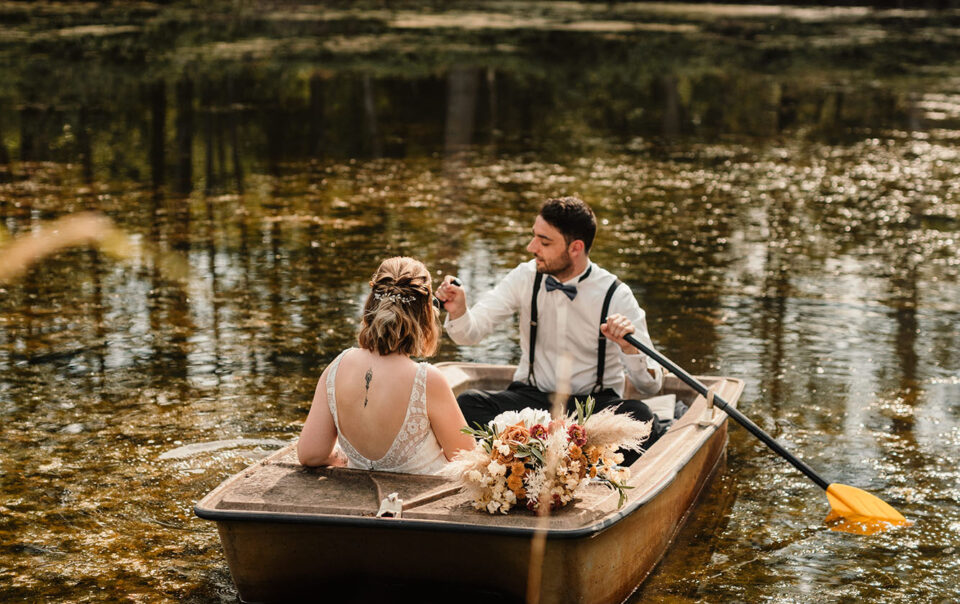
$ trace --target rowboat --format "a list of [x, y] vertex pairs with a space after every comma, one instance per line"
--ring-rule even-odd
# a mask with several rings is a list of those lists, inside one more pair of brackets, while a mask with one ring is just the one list
[[[539, 533], [543, 541], [539, 602], [621, 603], [638, 587], [662, 557], [725, 457], [728, 416], [672, 375], [666, 375], [661, 395], [673, 395], [690, 407], [632, 466], [627, 501], [618, 508], [618, 493], [596, 483], [585, 486], [575, 500], [543, 520], [525, 509], [494, 515], [475, 510], [454, 483], [440, 477], [375, 472], [342, 468], [304, 468], [298, 463], [294, 444], [279, 450], [223, 482], [195, 505], [196, 515], [216, 522], [228, 566], [243, 602], [261, 602], [333, 596], [349, 602], [415, 599], [422, 601], [472, 601], [470, 597], [519, 601], [526, 599], [533, 537]], [[513, 366], [441, 362], [440, 366], [456, 393], [469, 388], [502, 389], [512, 380]], [[723, 377], [702, 377], [703, 384], [734, 406], [744, 387], [742, 380]], [[392, 505], [398, 513], [377, 517], [382, 507]], [[626, 396], [641, 399], [627, 382]]]

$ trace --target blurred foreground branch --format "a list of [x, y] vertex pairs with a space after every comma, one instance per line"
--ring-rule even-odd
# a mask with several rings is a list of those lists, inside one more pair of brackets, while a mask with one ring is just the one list
[[[91, 246], [117, 259], [124, 260], [135, 257], [136, 246], [129, 235], [115, 226], [110, 218], [94, 212], [84, 212], [66, 216], [44, 224], [32, 231], [8, 240], [0, 232], [0, 284], [11, 282], [23, 275], [32, 265], [67, 248], [82, 246]], [[162, 273], [172, 279], [184, 279], [187, 273], [186, 266], [182, 260], [167, 254], [155, 254]]]

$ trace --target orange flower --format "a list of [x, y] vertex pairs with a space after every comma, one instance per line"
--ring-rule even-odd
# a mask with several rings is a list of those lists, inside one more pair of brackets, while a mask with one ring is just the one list
[[588, 458], [591, 464], [595, 464], [599, 461], [600, 455], [600, 449], [595, 446], [587, 446], [584, 452]]
[[527, 428], [522, 424], [517, 424], [512, 426], [507, 427], [499, 436], [502, 441], [512, 444], [517, 444], [522, 445], [528, 442], [530, 434]]
[[589, 464], [589, 460], [584, 454], [581, 448], [577, 444], [571, 443], [567, 451], [570, 460], [579, 462], [578, 473], [580, 478], [584, 477], [588, 469]]
[[507, 487], [517, 495], [518, 499], [520, 498], [518, 492], [523, 489], [523, 475], [518, 473], [512, 473], [512, 472], [507, 481]]
[[523, 479], [526, 472], [525, 466], [523, 462], [515, 461], [510, 466], [510, 473], [507, 482], [507, 486], [515, 495], [519, 501], [526, 497], [526, 492], [523, 486]]

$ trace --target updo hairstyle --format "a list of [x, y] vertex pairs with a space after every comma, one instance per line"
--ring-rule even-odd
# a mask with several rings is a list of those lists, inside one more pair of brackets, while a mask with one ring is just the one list
[[383, 355], [398, 353], [419, 357], [430, 357], [436, 352], [441, 332], [439, 314], [432, 304], [431, 276], [423, 263], [415, 259], [407, 257], [393, 257], [383, 261], [370, 280], [371, 290], [364, 306], [361, 325], [358, 336], [358, 343], [361, 348]]

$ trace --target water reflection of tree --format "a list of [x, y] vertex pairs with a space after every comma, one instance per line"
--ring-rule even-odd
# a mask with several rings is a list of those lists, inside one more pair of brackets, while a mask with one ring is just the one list
[[0, 183], [8, 182], [11, 178], [11, 158], [5, 142], [3, 123], [4, 116], [2, 111], [0, 111]]
[[152, 187], [156, 192], [166, 183], [166, 124], [167, 112], [166, 83], [162, 80], [157, 80], [146, 85], [146, 93], [149, 97], [150, 123], [150, 134], [149, 161]]
[[790, 283], [791, 265], [789, 256], [782, 248], [796, 240], [796, 235], [790, 235], [793, 210], [788, 202], [782, 198], [766, 202], [766, 218], [769, 231], [766, 243], [766, 254], [763, 270], [763, 280], [758, 331], [764, 344], [763, 364], [764, 368], [762, 386], [764, 405], [770, 417], [778, 417], [785, 402], [783, 382], [800, 376], [788, 366], [785, 339], [788, 306], [792, 291]]
[[[480, 70], [472, 67], [455, 66], [449, 69], [446, 79], [446, 107], [444, 127], [443, 163], [444, 194], [436, 209], [438, 213], [458, 213], [470, 204], [470, 193], [464, 182], [467, 154], [475, 145], [474, 135], [480, 82]], [[458, 232], [460, 226], [450, 220], [437, 225], [437, 239], [440, 243], [439, 255], [444, 273], [456, 272], [456, 264], [463, 251], [463, 239]]]
[[[60, 41], [44, 39], [40, 52], [0, 68], [0, 81], [12, 82], [1, 89], [0, 123], [20, 122], [19, 147], [11, 161], [112, 158], [115, 174], [134, 174], [142, 170], [143, 142], [134, 136], [108, 136], [109, 132], [137, 131], [144, 114], [155, 124], [161, 112], [174, 124], [175, 191], [185, 193], [199, 174], [189, 153], [195, 136], [213, 141], [211, 163], [223, 167], [225, 141], [231, 141], [235, 175], [242, 163], [266, 167], [274, 175], [279, 162], [319, 156], [360, 157], [427, 155], [447, 148], [447, 110], [481, 99], [475, 82], [463, 90], [463, 101], [443, 106], [444, 79], [455, 85], [460, 72], [448, 65], [471, 65], [475, 72], [497, 73], [496, 86], [486, 85], [488, 120], [474, 120], [475, 140], [493, 140], [527, 148], [576, 150], [596, 140], [690, 136], [708, 139], [729, 136], [775, 136], [784, 131], [833, 140], [883, 129], [910, 128], [916, 116], [902, 96], [916, 89], [916, 82], [896, 78], [913, 64], [951, 64], [958, 51], [934, 37], [918, 38], [906, 29], [912, 53], [900, 57], [895, 42], [853, 47], [818, 45], [799, 55], [789, 41], [823, 34], [823, 29], [794, 22], [776, 22], [763, 40], [745, 44], [738, 27], [755, 34], [747, 22], [708, 25], [713, 36], [687, 36], [679, 46], [675, 35], [606, 36], [520, 30], [511, 37], [515, 52], [457, 50], [452, 54], [385, 54], [332, 55], [308, 46], [248, 62], [196, 54], [196, 45], [230, 36], [308, 34], [306, 23], [246, 20], [249, 15], [235, 15], [227, 34], [202, 21], [183, 23], [179, 36], [146, 28], [141, 38], [82, 36]], [[425, 45], [441, 42], [470, 49], [471, 34], [422, 32]], [[199, 91], [203, 110], [216, 112], [198, 131], [194, 106]], [[855, 66], [862, 73], [879, 75], [869, 82], [851, 81], [845, 68]], [[165, 132], [150, 141], [149, 157], [159, 160], [158, 140], [167, 145]], [[72, 53], [79, 52], [91, 60], [76, 70]], [[170, 14], [155, 22], [166, 27], [181, 17]], [[172, 86], [174, 102], [166, 107], [164, 86]], [[88, 137], [64, 138], [65, 126]], [[830, 23], [838, 37], [848, 24]], [[19, 106], [16, 120], [3, 119]], [[332, 30], [357, 24], [327, 24]], [[13, 56], [28, 51], [14, 46]], [[221, 119], [227, 107], [232, 119]]]
[[[174, 191], [181, 195], [188, 195], [193, 189], [193, 151], [195, 122], [194, 117], [194, 85], [192, 80], [186, 77], [182, 77], [175, 83], [175, 139], [176, 175]], [[188, 216], [188, 212], [181, 215]]]
[[916, 349], [920, 327], [918, 318], [919, 292], [917, 256], [909, 252], [896, 255], [889, 283], [891, 300], [896, 328], [894, 332], [893, 344], [899, 377], [896, 389], [897, 401], [907, 408], [902, 411], [896, 411], [890, 419], [892, 433], [902, 444], [897, 452], [891, 451], [887, 455], [891, 462], [899, 465], [904, 461], [911, 463], [915, 469], [926, 467], [931, 463], [918, 443], [916, 431], [916, 415], [922, 408], [925, 398], [919, 374], [919, 357]]
[[[158, 381], [170, 380], [179, 390], [179, 401], [188, 403], [192, 398], [187, 387], [187, 379], [189, 372], [188, 356], [190, 351], [189, 340], [195, 329], [188, 294], [184, 288], [168, 279], [159, 263], [153, 262], [148, 269], [149, 288], [146, 303], [153, 350], [149, 358], [152, 377]], [[165, 218], [161, 211], [164, 207], [163, 200], [154, 198], [153, 211], [150, 223], [156, 225], [152, 241], [161, 246], [166, 241], [174, 249], [186, 254], [190, 250], [189, 212], [181, 210], [173, 215], [173, 220]]]

